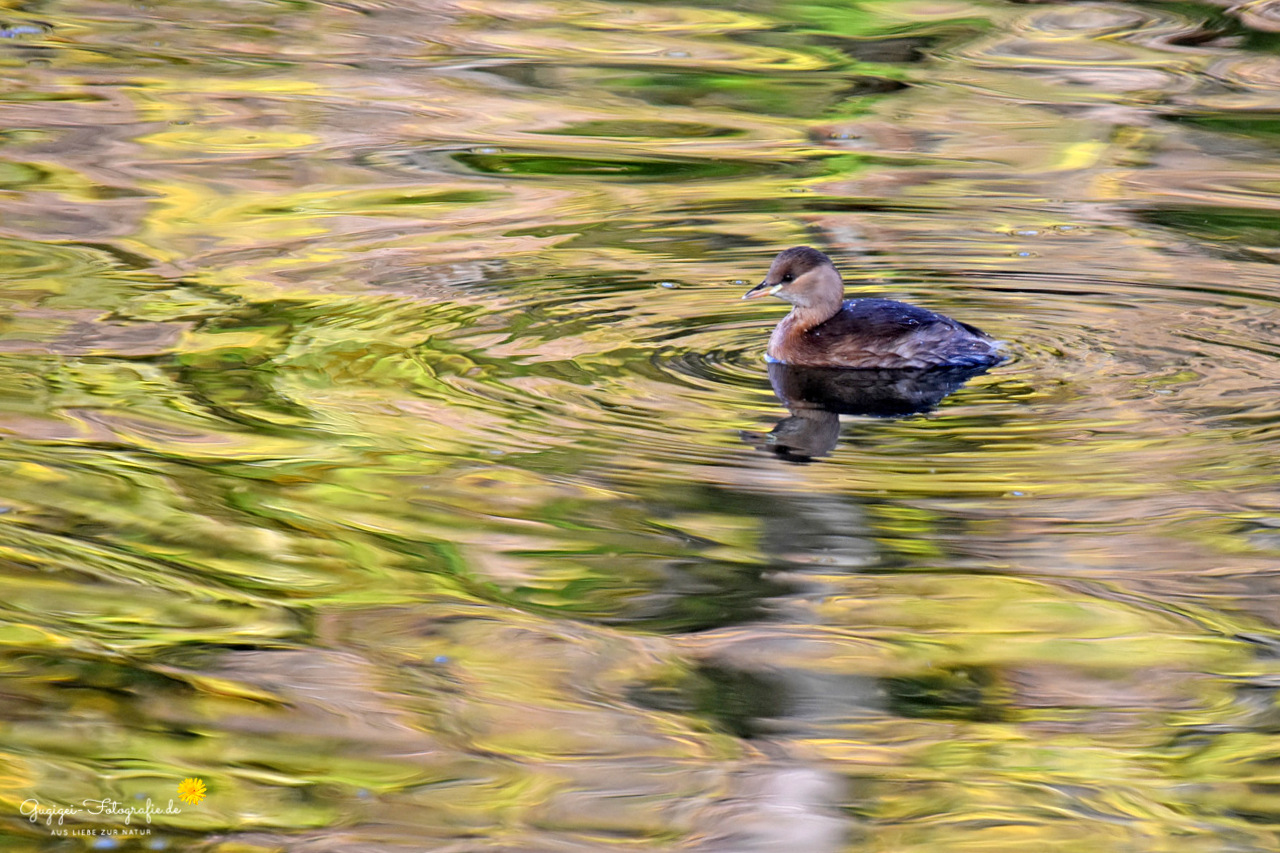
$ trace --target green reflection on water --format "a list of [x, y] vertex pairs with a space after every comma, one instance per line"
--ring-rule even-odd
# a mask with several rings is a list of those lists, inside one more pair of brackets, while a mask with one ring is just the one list
[[1202, 240], [1232, 243], [1250, 246], [1269, 247], [1280, 247], [1280, 218], [1270, 212], [1225, 208], [1196, 207], [1182, 209], [1168, 208], [1146, 212], [1143, 216], [1152, 223], [1176, 230]]
[[745, 164], [737, 165], [728, 163], [586, 159], [527, 154], [503, 154], [499, 155], [455, 154], [454, 159], [481, 173], [510, 173], [516, 175], [588, 175], [598, 178], [611, 178], [654, 181], [699, 178], [718, 178], [741, 173], [751, 168]]

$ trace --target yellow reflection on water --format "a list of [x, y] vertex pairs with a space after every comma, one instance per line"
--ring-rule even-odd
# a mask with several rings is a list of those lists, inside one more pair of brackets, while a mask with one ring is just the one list
[[[205, 801], [154, 819], [142, 849], [662, 847], [717, 850], [1275, 849], [1275, 759], [1276, 379], [1275, 67], [1268, 4], [754, 3], [740, 9], [551, 2], [170, 4], [153, 8], [64, 0], [0, 20], [0, 60], [11, 82], [0, 100], [0, 474], [0, 666], [6, 675], [0, 818], [19, 849], [42, 849], [54, 836], [20, 805], [166, 799], [186, 777], [208, 783]], [[776, 396], [762, 351], [785, 306], [737, 301], [779, 248], [816, 244], [839, 258], [851, 294], [900, 297], [975, 323], [1010, 344], [1011, 361], [953, 386], [911, 415], [814, 417], [815, 453], [770, 453], [770, 429], [817, 411]], [[82, 814], [77, 828], [109, 831], [112, 818]], [[59, 841], [83, 850], [102, 835]]]

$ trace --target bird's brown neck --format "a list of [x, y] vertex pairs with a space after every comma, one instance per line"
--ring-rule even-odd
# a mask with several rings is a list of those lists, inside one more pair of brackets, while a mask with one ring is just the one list
[[793, 307], [792, 311], [776, 326], [770, 338], [768, 352], [771, 357], [782, 361], [786, 360], [785, 353], [790, 343], [800, 336], [830, 319], [840, 310], [842, 303], [838, 303], [833, 307], [829, 305], [816, 306], [810, 305]]
[[815, 304], [795, 305], [785, 320], [795, 333], [802, 333], [829, 320], [839, 312], [842, 306], [843, 300], [838, 296], [833, 300], [824, 300]]

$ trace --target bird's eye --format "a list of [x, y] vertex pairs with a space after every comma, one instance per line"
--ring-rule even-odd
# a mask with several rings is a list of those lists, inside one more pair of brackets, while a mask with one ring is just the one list
[[789, 273], [784, 275], [781, 279], [782, 282], [785, 283], [791, 282], [793, 279], [793, 275]]

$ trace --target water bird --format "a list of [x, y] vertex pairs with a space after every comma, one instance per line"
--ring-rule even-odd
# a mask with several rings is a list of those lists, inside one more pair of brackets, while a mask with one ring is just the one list
[[768, 360], [803, 367], [870, 369], [915, 369], [941, 367], [988, 367], [1002, 361], [1001, 344], [973, 326], [907, 303], [878, 298], [844, 299], [844, 282], [829, 256], [807, 245], [786, 249], [775, 257], [764, 280], [741, 297], [746, 300], [771, 295], [792, 303], [792, 310], [772, 332], [767, 350]]

